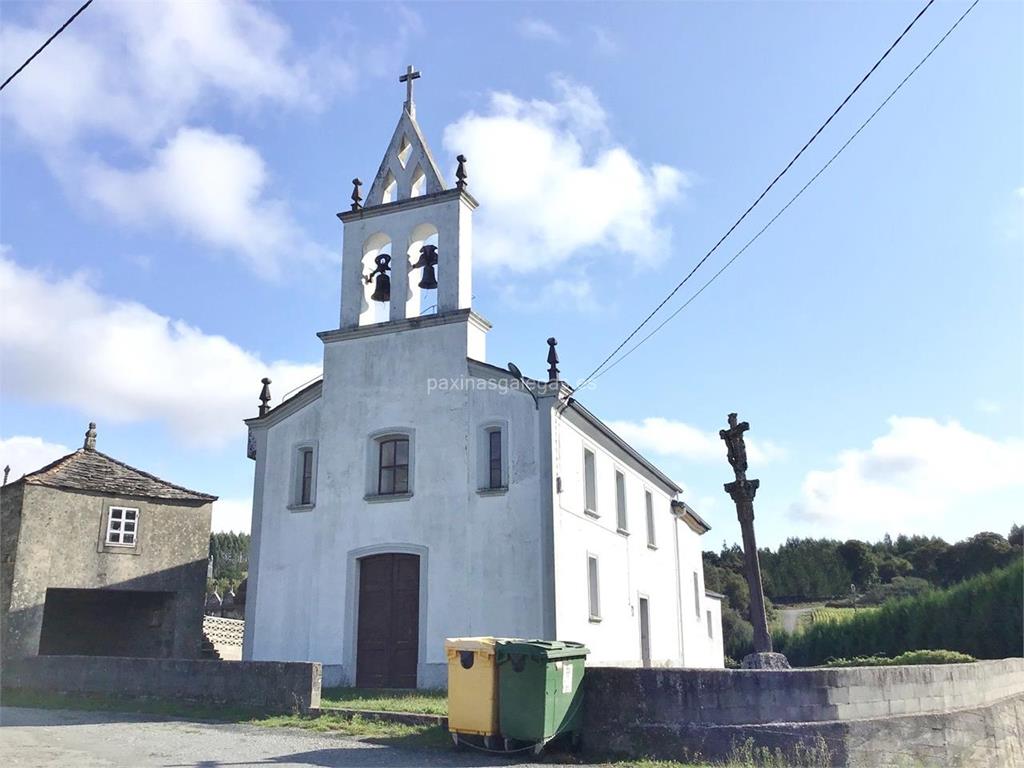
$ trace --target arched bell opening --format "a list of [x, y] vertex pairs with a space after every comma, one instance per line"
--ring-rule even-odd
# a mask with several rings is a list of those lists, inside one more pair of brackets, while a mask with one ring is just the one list
[[438, 245], [438, 230], [433, 224], [425, 223], [417, 226], [412, 232], [407, 253], [409, 275], [406, 318], [437, 313], [437, 288], [441, 279], [438, 267], [437, 249]]
[[388, 321], [390, 317], [392, 255], [392, 245], [390, 237], [385, 233], [376, 233], [364, 241], [362, 263], [363, 296], [360, 325]]

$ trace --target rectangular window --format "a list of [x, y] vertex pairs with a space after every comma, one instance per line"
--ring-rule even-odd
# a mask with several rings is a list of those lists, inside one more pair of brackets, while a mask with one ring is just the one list
[[711, 610], [706, 612], [707, 626], [707, 631], [708, 637], [713, 639], [712, 618], [712, 614]]
[[585, 491], [585, 511], [593, 515], [597, 514], [595, 454], [588, 449], [584, 449], [584, 469]]
[[313, 461], [314, 455], [312, 448], [304, 448], [300, 450], [301, 468], [301, 473], [299, 487], [299, 504], [304, 505], [310, 505], [312, 501]]
[[693, 583], [695, 603], [695, 609], [698, 620], [701, 618], [700, 593], [699, 588], [699, 578], [697, 572], [693, 572]]
[[656, 547], [656, 541], [654, 515], [653, 500], [653, 494], [649, 491], [645, 491], [646, 522], [647, 532], [647, 545], [652, 548]]
[[401, 494], [407, 493], [409, 488], [409, 441], [406, 437], [380, 441], [379, 448], [378, 494], [384, 495]]
[[503, 487], [502, 456], [502, 435], [501, 430], [496, 429], [488, 432], [489, 446], [488, 452], [489, 464], [489, 488], [494, 489]]
[[625, 478], [622, 472], [616, 471], [615, 475], [616, 483], [616, 497], [617, 527], [619, 531], [624, 532], [628, 531], [628, 522], [626, 506], [626, 497]]
[[137, 544], [139, 510], [135, 508], [113, 507], [109, 507], [106, 537], [106, 545], [133, 547]]
[[591, 621], [600, 620], [600, 610], [598, 566], [598, 561], [597, 557], [588, 555], [588, 584], [589, 606], [589, 615]]

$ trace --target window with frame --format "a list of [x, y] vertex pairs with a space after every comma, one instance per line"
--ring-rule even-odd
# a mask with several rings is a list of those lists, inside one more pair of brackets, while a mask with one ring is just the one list
[[298, 474], [297, 503], [300, 505], [311, 505], [313, 497], [314, 451], [312, 447], [304, 447], [299, 450], [298, 463]]
[[712, 614], [711, 610], [706, 612], [707, 626], [707, 633], [709, 638], [713, 639], [713, 629]]
[[645, 491], [646, 522], [647, 532], [647, 541], [648, 547], [656, 548], [657, 544], [656, 540], [653, 501], [653, 494], [649, 491]]
[[377, 491], [378, 495], [386, 495], [405, 494], [409, 492], [409, 439], [405, 437], [385, 438], [379, 441], [379, 453]]
[[626, 503], [626, 486], [624, 474], [620, 471], [615, 471], [616, 491], [616, 500], [617, 528], [619, 532], [628, 532], [628, 521]]
[[600, 610], [599, 576], [598, 569], [598, 558], [592, 555], [588, 555], [588, 597], [589, 617], [591, 621], [599, 621], [601, 617]]
[[594, 452], [585, 448], [584, 451], [584, 468], [585, 512], [597, 516], [596, 482], [596, 458]]
[[700, 620], [701, 616], [700, 594], [698, 573], [694, 570], [693, 575], [693, 581], [696, 617]]
[[105, 541], [107, 545], [115, 546], [132, 547], [136, 546], [138, 536], [139, 510], [135, 508], [117, 507], [111, 506], [108, 511], [108, 517]]
[[494, 428], [487, 432], [487, 449], [488, 489], [498, 489], [504, 487], [502, 441], [502, 429]]

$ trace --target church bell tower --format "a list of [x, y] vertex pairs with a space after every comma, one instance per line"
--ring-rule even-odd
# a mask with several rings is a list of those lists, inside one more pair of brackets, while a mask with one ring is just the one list
[[411, 65], [399, 79], [406, 85], [406, 98], [399, 121], [363, 204], [360, 179], [354, 179], [351, 210], [337, 214], [344, 227], [342, 266], [340, 330], [348, 330], [360, 326], [406, 320], [433, 314], [442, 315], [471, 308], [472, 286], [472, 213], [479, 203], [466, 191], [465, 158], [460, 154], [455, 187], [448, 188], [416, 120], [412, 83], [421, 76]]

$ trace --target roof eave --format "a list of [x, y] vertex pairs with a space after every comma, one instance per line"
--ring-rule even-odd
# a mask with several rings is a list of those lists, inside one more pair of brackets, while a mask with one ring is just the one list
[[619, 447], [642, 465], [675, 493], [682, 493], [683, 489], [629, 444], [598, 417], [583, 406], [574, 398], [569, 398], [566, 402], [566, 406], [576, 412], [610, 439]]

